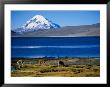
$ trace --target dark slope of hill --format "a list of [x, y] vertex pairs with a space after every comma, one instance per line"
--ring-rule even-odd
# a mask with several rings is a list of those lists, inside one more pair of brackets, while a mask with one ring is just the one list
[[11, 30], [11, 36], [15, 36], [22, 35], [15, 32], [15, 31]]

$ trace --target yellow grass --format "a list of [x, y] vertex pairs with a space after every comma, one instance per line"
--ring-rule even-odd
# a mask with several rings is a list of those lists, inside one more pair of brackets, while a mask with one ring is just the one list
[[73, 65], [65, 67], [66, 66], [59, 66], [61, 67], [49, 65], [50, 66], [44, 66], [29, 64], [26, 65], [22, 68], [20, 70], [16, 70], [12, 71], [11, 76], [14, 77], [99, 77], [100, 75], [100, 67], [96, 65], [89, 66], [87, 65]]

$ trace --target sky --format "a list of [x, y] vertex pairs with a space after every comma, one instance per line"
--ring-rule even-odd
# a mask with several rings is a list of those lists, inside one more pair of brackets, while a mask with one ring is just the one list
[[43, 16], [49, 20], [61, 26], [61, 27], [66, 26], [73, 26], [84, 25], [88, 25], [98, 23], [100, 23], [100, 11], [83, 11], [85, 10], [77, 11], [78, 10], [74, 11], [75, 10], [71, 11], [73, 10], [69, 11], [70, 10], [66, 11], [67, 10], [63, 11], [59, 10], [61, 11], [56, 10], [58, 11], [11, 11], [11, 28], [14, 29], [21, 27], [22, 25], [26, 23], [26, 21], [27, 21], [33, 17], [33, 16], [37, 15], [41, 15]]

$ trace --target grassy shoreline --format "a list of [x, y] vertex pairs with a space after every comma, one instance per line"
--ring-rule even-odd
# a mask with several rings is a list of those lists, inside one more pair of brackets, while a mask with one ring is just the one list
[[[11, 76], [14, 77], [99, 77], [100, 75], [100, 58], [30, 58], [32, 59], [26, 58], [12, 58], [11, 65], [11, 67], [15, 67], [18, 60], [22, 60], [23, 62], [23, 66], [21, 68], [17, 69], [11, 70]], [[61, 66], [58, 66], [58, 62], [61, 61], [65, 64], [65, 66], [59, 65]]]

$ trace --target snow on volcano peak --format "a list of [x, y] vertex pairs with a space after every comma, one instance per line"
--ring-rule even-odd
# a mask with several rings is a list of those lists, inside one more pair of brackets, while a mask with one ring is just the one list
[[37, 15], [33, 17], [32, 20], [37, 19], [39, 21], [46, 21], [46, 19], [41, 15]]
[[48, 20], [48, 19], [41, 15], [36, 15], [29, 20], [21, 27], [16, 29], [15, 31], [18, 32], [22, 33], [23, 32], [36, 31], [40, 29], [53, 29], [60, 28], [60, 26], [59, 25], [52, 22]]
[[44, 17], [40, 15], [37, 15], [35, 16], [26, 22], [27, 23], [22, 26], [22, 27], [26, 29], [36, 29], [34, 28], [41, 29], [49, 29], [50, 28], [49, 24], [50, 26], [50, 22], [44, 18]]

